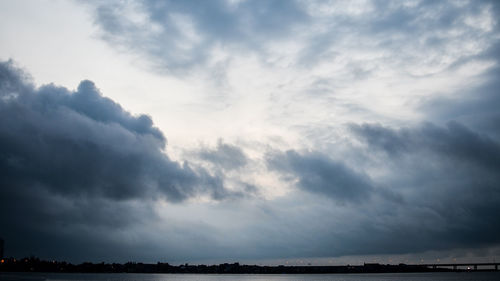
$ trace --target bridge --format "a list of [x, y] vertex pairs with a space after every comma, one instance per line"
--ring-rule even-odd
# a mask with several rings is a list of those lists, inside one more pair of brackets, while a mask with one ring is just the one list
[[414, 264], [418, 266], [429, 267], [435, 269], [440, 267], [444, 267], [453, 268], [453, 270], [457, 270], [460, 268], [470, 270], [478, 270], [478, 267], [489, 267], [488, 269], [492, 269], [493, 266], [495, 271], [498, 271], [498, 267], [500, 264], [495, 262], [493, 263], [443, 263], [423, 264]]

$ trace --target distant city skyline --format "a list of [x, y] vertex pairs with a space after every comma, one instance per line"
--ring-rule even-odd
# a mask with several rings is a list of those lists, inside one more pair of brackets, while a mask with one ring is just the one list
[[341, 265], [368, 262], [394, 263], [494, 261], [500, 259], [500, 22], [499, 1], [380, 1], [250, 0], [178, 1], [162, 0], [98, 1], [0, 0], [0, 237], [5, 240], [4, 256], [17, 258], [33, 255], [48, 260], [125, 262], [129, 261], [214, 264], [227, 263]]

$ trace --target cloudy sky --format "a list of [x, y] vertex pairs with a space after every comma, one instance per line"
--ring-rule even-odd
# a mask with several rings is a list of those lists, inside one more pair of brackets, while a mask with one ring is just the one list
[[500, 4], [495, 1], [306, 1], [254, 0], [172, 1], [162, 0], [124, 1], [0, 0], [0, 235], [5, 241], [5, 255], [19, 257], [32, 254], [43, 258], [73, 261], [155, 261], [203, 263], [233, 262], [272, 264], [335, 264], [373, 262], [487, 261], [500, 260]]

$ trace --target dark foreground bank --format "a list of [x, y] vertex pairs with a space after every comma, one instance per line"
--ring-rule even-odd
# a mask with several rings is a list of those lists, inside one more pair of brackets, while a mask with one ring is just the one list
[[500, 280], [500, 272], [449, 272], [415, 273], [376, 273], [372, 274], [368, 273], [364, 274], [152, 274], [130, 273], [43, 273], [39, 272], [5, 273], [0, 272], [0, 280], [3, 281], [496, 281]]

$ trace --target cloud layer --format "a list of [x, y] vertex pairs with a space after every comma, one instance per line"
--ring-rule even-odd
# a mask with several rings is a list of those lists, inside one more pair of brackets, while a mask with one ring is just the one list
[[[99, 40], [104, 40], [112, 51], [122, 51], [150, 67], [142, 73], [167, 82], [149, 85], [159, 96], [143, 95], [143, 86], [131, 79], [120, 85], [132, 99], [150, 109], [156, 125], [148, 115], [132, 115], [114, 101], [104, 96], [91, 81], [82, 81], [75, 91], [51, 84], [35, 87], [28, 76], [9, 62], [0, 63], [0, 232], [14, 255], [39, 254], [50, 258], [127, 260], [134, 259], [188, 262], [201, 259], [237, 260], [241, 258], [252, 259], [334, 257], [345, 255], [407, 254], [417, 256], [427, 251], [439, 251], [442, 257], [449, 257], [458, 250], [473, 253], [482, 251], [499, 257], [500, 172], [499, 79], [499, 4], [495, 1], [334, 1], [146, 1], [84, 2], [94, 20]], [[167, 128], [170, 143], [166, 154], [166, 137], [158, 127]]]

